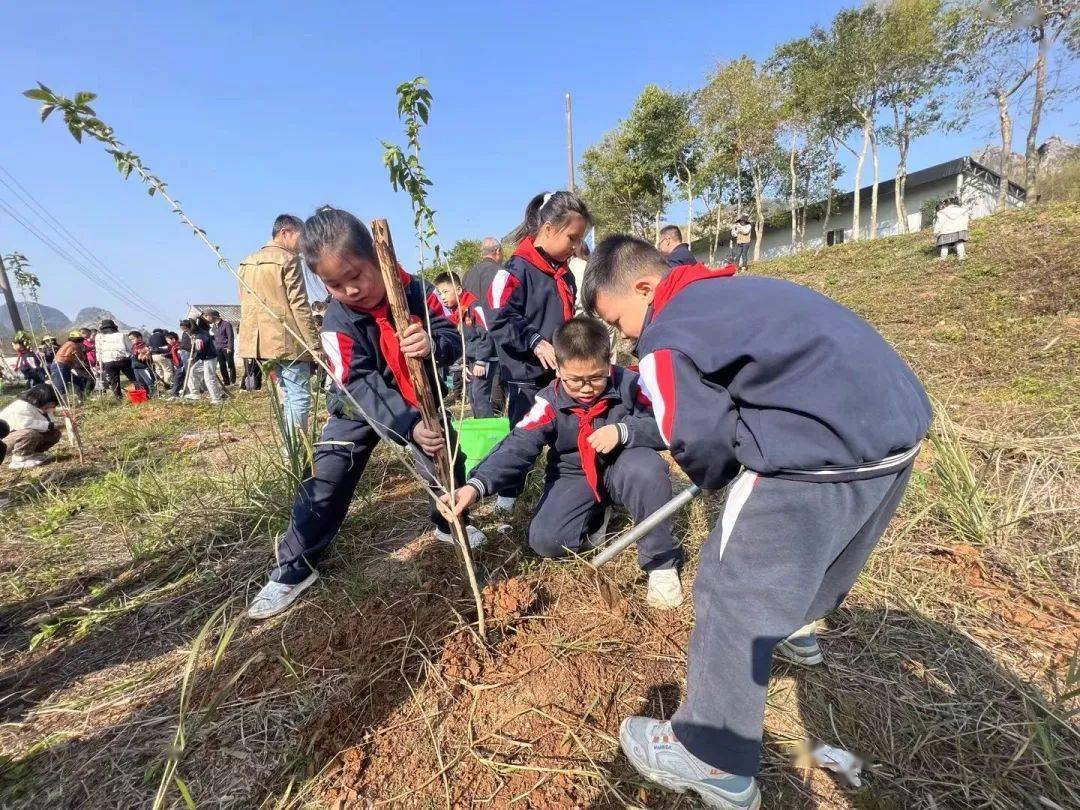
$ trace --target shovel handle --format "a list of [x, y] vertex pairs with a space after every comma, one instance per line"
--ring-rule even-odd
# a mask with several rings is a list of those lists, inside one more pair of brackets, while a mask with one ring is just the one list
[[699, 494], [702, 490], [696, 485], [692, 484], [665, 504], [636, 525], [631, 529], [610, 543], [592, 560], [592, 565], [597, 568], [608, 562], [628, 547], [636, 542], [662, 522], [670, 517]]

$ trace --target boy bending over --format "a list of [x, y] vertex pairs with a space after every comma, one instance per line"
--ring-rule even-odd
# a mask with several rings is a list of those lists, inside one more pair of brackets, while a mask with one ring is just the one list
[[590, 260], [582, 289], [585, 307], [638, 342], [642, 378], [662, 436], [675, 459], [693, 481], [706, 490], [730, 486], [722, 517], [702, 547], [694, 590], [696, 623], [690, 641], [686, 698], [669, 723], [639, 716], [624, 720], [620, 733], [622, 749], [640, 773], [670, 789], [694, 791], [713, 807], [757, 808], [761, 799], [754, 777], [759, 768], [764, 708], [773, 649], [796, 664], [821, 662], [813, 624], [843, 601], [902, 499], [914, 460], [931, 422], [931, 406], [920, 382], [891, 346], [864, 320], [829, 298], [787, 281], [753, 276], [720, 277], [694, 266], [670, 269], [654, 247], [631, 236], [615, 236], [602, 241]]
[[[611, 504], [623, 505], [638, 522], [651, 514], [673, 498], [668, 466], [656, 451], [663, 446], [648, 400], [641, 391], [637, 373], [610, 364], [610, 340], [604, 325], [589, 317], [574, 317], [555, 330], [553, 342], [558, 377], [536, 395], [532, 408], [508, 436], [471, 472], [466, 484], [456, 492], [456, 509], [462, 513], [480, 498], [521, 483], [543, 448], [548, 448], [545, 488], [529, 528], [529, 545], [542, 557], [558, 557], [586, 546], [591, 536], [602, 535]], [[639, 565], [649, 576], [647, 602], [655, 608], [675, 608], [684, 600], [677, 570], [682, 551], [673, 536], [669, 518], [638, 543]]]

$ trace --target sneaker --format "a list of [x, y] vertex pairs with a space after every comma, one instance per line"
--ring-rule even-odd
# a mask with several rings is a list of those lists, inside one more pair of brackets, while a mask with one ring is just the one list
[[312, 571], [306, 579], [294, 585], [289, 585], [272, 581], [268, 581], [252, 601], [247, 612], [247, 618], [255, 620], [262, 620], [280, 614], [289, 608], [299, 597], [304, 591], [318, 580], [319, 576], [318, 571]]
[[517, 497], [502, 496], [498, 496], [495, 503], [495, 510], [509, 512], [513, 510], [517, 500]]
[[815, 666], [823, 663], [823, 656], [816, 637], [816, 622], [812, 622], [798, 630], [786, 639], [782, 640], [775, 648], [775, 654], [786, 662], [800, 666]]
[[13, 456], [9, 465], [11, 469], [28, 469], [40, 466], [46, 462], [48, 458], [42, 454], [36, 454], [28, 456]]
[[659, 609], [673, 609], [678, 607], [684, 602], [684, 595], [677, 569], [671, 568], [649, 571], [648, 586], [646, 601], [649, 606]]
[[712, 767], [689, 752], [674, 736], [670, 722], [632, 715], [625, 719], [621, 725], [619, 734], [621, 747], [631, 765], [642, 775], [668, 789], [681, 793], [689, 789], [698, 795], [706, 806], [731, 810], [759, 810], [761, 803], [760, 792], [753, 777], [737, 776]]
[[[466, 530], [469, 542], [470, 549], [476, 549], [482, 546], [486, 541], [486, 536], [476, 527], [472, 525], [467, 525]], [[456, 541], [452, 534], [436, 528], [435, 533], [436, 539], [440, 542], [452, 545], [456, 545]]]
[[603, 543], [606, 538], [607, 530], [612, 514], [612, 509], [609, 505], [605, 510], [604, 516], [601, 524], [597, 530], [589, 534], [585, 540], [582, 550], [586, 550], [598, 548]]
[[197, 394], [188, 394], [184, 395], [183, 399], [190, 401], [201, 401], [201, 396]]

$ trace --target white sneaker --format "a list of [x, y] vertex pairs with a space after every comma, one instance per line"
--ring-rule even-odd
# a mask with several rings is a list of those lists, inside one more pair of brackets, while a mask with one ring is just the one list
[[498, 496], [495, 503], [495, 510], [509, 512], [514, 509], [517, 499], [516, 497], [502, 496]]
[[188, 394], [184, 395], [183, 399], [190, 401], [201, 401], [201, 396], [197, 394]]
[[798, 630], [786, 639], [779, 642], [774, 651], [776, 655], [786, 662], [801, 666], [815, 666], [823, 663], [823, 656], [816, 637], [816, 622], [811, 622]]
[[247, 612], [247, 618], [255, 620], [262, 620], [280, 614], [289, 608], [305, 590], [318, 580], [319, 576], [318, 571], [313, 571], [306, 579], [294, 585], [289, 585], [272, 581], [268, 581], [252, 601]]
[[[470, 549], [476, 549], [482, 546], [486, 541], [486, 535], [476, 527], [472, 525], [466, 525], [466, 531], [469, 542]], [[452, 545], [456, 545], [456, 541], [452, 534], [435, 528], [435, 536], [438, 541]]]
[[678, 607], [684, 602], [684, 595], [677, 569], [672, 568], [649, 571], [647, 596], [646, 601], [649, 606], [659, 609], [673, 609]]
[[49, 458], [41, 453], [28, 456], [13, 456], [9, 465], [11, 469], [28, 469], [37, 467], [43, 465]]
[[642, 775], [668, 789], [681, 793], [689, 789], [698, 795], [706, 806], [728, 810], [759, 810], [761, 803], [760, 792], [753, 777], [733, 775], [712, 767], [689, 752], [674, 736], [670, 722], [637, 716], [625, 718], [620, 727], [620, 745], [630, 764]]

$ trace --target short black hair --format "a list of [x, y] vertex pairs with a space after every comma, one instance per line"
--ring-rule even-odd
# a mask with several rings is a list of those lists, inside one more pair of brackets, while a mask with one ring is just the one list
[[180, 336], [175, 332], [171, 331], [167, 331], [164, 336], [167, 338], [171, 337], [178, 341]]
[[594, 318], [586, 316], [575, 316], [564, 323], [554, 332], [553, 345], [557, 361], [560, 365], [571, 360], [594, 360], [604, 364], [609, 363], [611, 354], [610, 337], [606, 327], [599, 321]]
[[453, 271], [443, 271], [436, 276], [433, 283], [436, 285], [447, 283], [449, 283], [459, 287], [461, 286], [461, 281], [458, 275]]
[[136, 330], [132, 330], [128, 332], [128, 336], [136, 336], [140, 339], [142, 339], [143, 335], [140, 331]]
[[676, 225], [666, 225], [660, 231], [660, 237], [669, 236], [674, 236], [680, 244], [684, 241], [680, 227]]
[[626, 292], [636, 278], [652, 273], [665, 277], [669, 269], [661, 254], [653, 245], [639, 238], [628, 235], [615, 235], [602, 240], [589, 258], [584, 274], [581, 292], [582, 304], [586, 311], [595, 314], [598, 294], [602, 291], [613, 291]]
[[193, 329], [195, 325], [195, 321], [187, 318], [180, 321], [178, 325], [182, 328]]
[[295, 230], [298, 234], [302, 232], [304, 224], [302, 220], [297, 216], [290, 214], [280, 214], [274, 221], [272, 229], [272, 238], [276, 238], [282, 230]]
[[308, 267], [318, 275], [318, 265], [323, 255], [328, 253], [337, 254], [347, 253], [377, 264], [377, 257], [372, 236], [366, 225], [351, 213], [328, 205], [323, 205], [304, 223], [300, 246], [300, 250]]
[[51, 385], [44, 384], [40, 384], [32, 387], [26, 391], [19, 395], [18, 399], [22, 400], [40, 409], [50, 406], [59, 406], [59, 401], [57, 395]]

